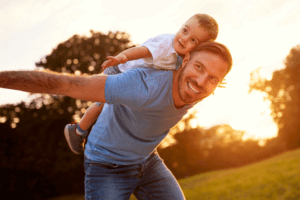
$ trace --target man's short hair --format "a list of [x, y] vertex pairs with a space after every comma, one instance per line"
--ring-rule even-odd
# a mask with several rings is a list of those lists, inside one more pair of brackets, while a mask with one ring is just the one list
[[207, 30], [210, 37], [210, 39], [215, 40], [217, 38], [218, 34], [218, 24], [214, 18], [206, 14], [195, 14], [189, 19], [194, 18], [196, 18], [198, 21], [199, 25]]
[[191, 56], [192, 57], [195, 52], [205, 51], [206, 52], [210, 52], [219, 56], [225, 61], [228, 63], [228, 66], [226, 74], [226, 76], [231, 69], [233, 63], [231, 54], [228, 48], [224, 45], [220, 43], [213, 41], [206, 41], [208, 42], [204, 42], [199, 45], [193, 50], [190, 52]]

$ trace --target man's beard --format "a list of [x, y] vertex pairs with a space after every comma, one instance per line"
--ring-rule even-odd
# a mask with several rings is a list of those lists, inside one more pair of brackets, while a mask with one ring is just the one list
[[[205, 97], [198, 99], [194, 99], [193, 97], [189, 97], [189, 95], [184, 92], [184, 84], [188, 84], [186, 83], [184, 83], [184, 79], [183, 75], [186, 68], [185, 66], [180, 72], [178, 76], [178, 91], [180, 99], [186, 104], [190, 104], [199, 102], [203, 100], [203, 99], [207, 97], [206, 95]], [[205, 90], [205, 89], [201, 86], [196, 88], [200, 90], [200, 92], [206, 91]], [[189, 80], [195, 85], [197, 85], [194, 80]]]

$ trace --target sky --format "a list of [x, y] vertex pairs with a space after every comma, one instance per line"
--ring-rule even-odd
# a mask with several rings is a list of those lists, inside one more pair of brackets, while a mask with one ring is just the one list
[[[216, 90], [214, 94], [203, 101], [196, 106], [197, 118], [194, 123], [206, 128], [219, 124], [230, 124], [234, 129], [247, 131], [247, 137], [258, 139], [274, 137], [277, 133], [277, 127], [270, 116], [269, 103], [263, 100], [263, 94], [256, 92], [248, 94], [251, 71], [261, 66], [263, 74], [266, 78], [271, 78], [273, 71], [284, 67], [283, 63], [291, 48], [299, 44], [300, 26], [300, 1], [296, 0], [211, 0], [207, 1], [197, 0], [154, 0], [150, 1], [130, 0], [125, 1], [121, 0], [104, 1], [100, 0], [22, 0], [0, 1], [0, 71], [9, 70], [35, 70], [35, 63], [48, 54], [60, 43], [70, 38], [75, 34], [89, 36], [91, 30], [107, 33], [111, 31], [124, 31], [130, 34], [131, 44], [140, 44], [150, 38], [160, 34], [169, 33], [176, 33], [183, 23], [195, 13], [206, 13], [215, 18], [219, 25], [219, 35], [216, 41], [223, 43], [230, 49], [233, 57], [233, 69], [226, 77], [227, 85], [225, 89], [221, 88]], [[28, 93], [4, 89], [0, 89], [0, 104], [14, 104], [28, 99]]]

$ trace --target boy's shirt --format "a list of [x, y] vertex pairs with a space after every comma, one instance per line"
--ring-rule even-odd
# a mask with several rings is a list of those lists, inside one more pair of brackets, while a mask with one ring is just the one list
[[180, 58], [174, 48], [173, 45], [174, 34], [163, 34], [147, 40], [147, 41], [140, 45], [140, 46], [144, 46], [148, 48], [152, 55], [152, 57], [148, 58], [141, 59], [129, 61], [123, 64], [118, 65], [119, 69], [123, 72], [134, 68], [146, 67], [165, 70], [173, 70], [178, 69], [180, 65], [176, 64], [178, 60], [178, 57], [180, 60]]

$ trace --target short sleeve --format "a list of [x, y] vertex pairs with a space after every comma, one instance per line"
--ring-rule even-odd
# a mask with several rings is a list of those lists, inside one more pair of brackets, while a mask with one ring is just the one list
[[130, 70], [125, 73], [120, 73], [122, 74], [108, 76], [105, 85], [105, 99], [108, 104], [119, 104], [126, 105], [130, 107], [138, 107], [143, 104], [145, 100], [147, 97], [147, 87], [143, 81], [143, 75], [142, 71], [134, 70]]
[[148, 66], [149, 67], [151, 67], [159, 69], [176, 69], [177, 55], [173, 47], [173, 37], [175, 36], [166, 34], [164, 35], [160, 35], [153, 38], [151, 38], [141, 45], [147, 47], [150, 52], [151, 52], [152, 56], [151, 58], [145, 58], [144, 60]]

